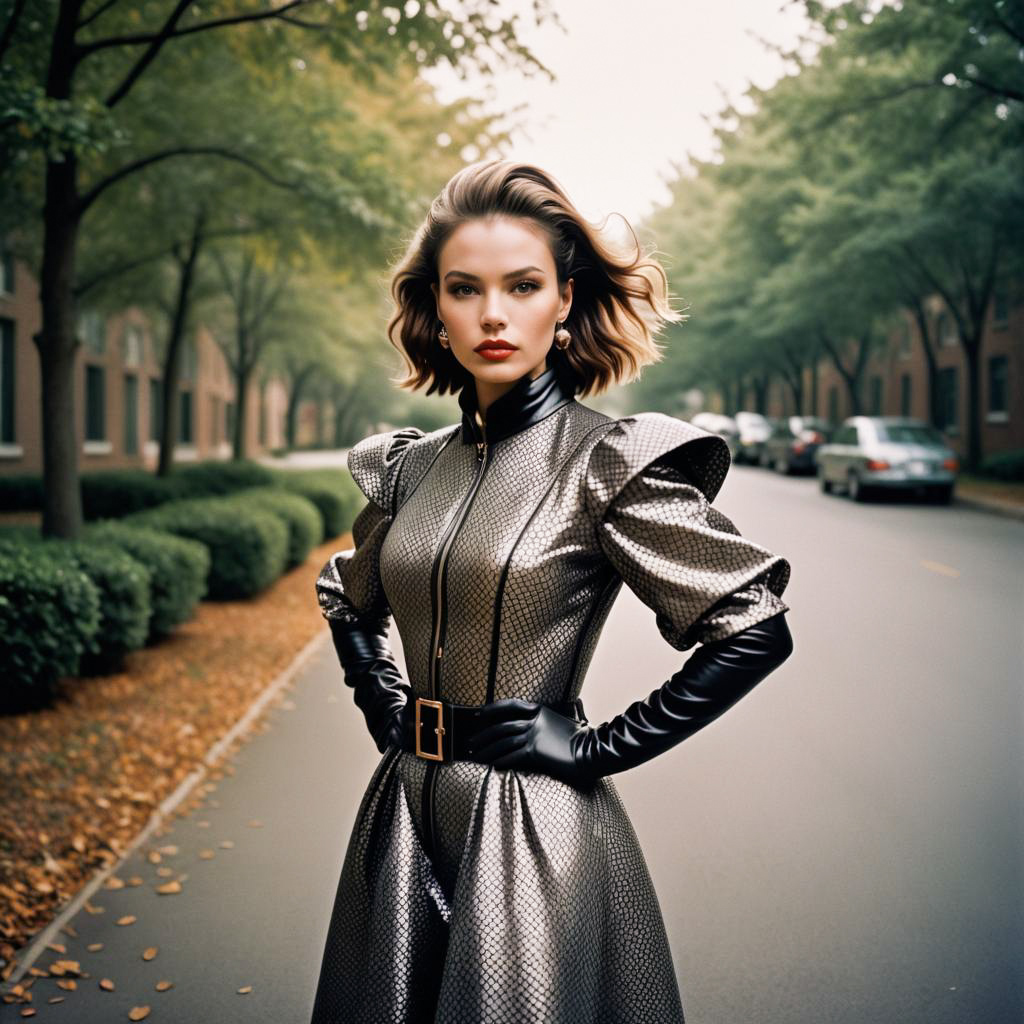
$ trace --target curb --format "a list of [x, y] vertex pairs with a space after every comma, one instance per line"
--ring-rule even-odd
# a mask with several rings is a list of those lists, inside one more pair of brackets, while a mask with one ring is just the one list
[[1024, 506], [1017, 506], [1007, 503], [1003, 503], [982, 498], [966, 497], [956, 493], [953, 504], [965, 507], [1023, 521], [1024, 521]]
[[119, 870], [129, 858], [193, 791], [216, 765], [234, 742], [247, 734], [270, 701], [296, 676], [319, 649], [328, 643], [329, 633], [320, 630], [300, 651], [286, 668], [264, 689], [230, 730], [214, 743], [202, 758], [202, 766], [192, 771], [151, 815], [149, 821], [123, 851], [116, 862], [99, 870], [75, 895], [23, 951], [23, 955], [15, 954], [16, 968], [1, 988], [5, 993], [24, 977], [54, 938], [110, 876]]

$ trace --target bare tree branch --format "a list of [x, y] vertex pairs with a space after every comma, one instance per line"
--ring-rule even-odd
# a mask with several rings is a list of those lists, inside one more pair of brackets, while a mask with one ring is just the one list
[[117, 4], [121, 0], [105, 0], [94, 12], [78, 21], [77, 28], [82, 29], [100, 17], [109, 9]]
[[1024, 101], [1024, 92], [1007, 86], [1000, 86], [994, 85], [984, 80], [971, 76], [963, 76], [962, 80], [967, 82], [972, 85], [977, 87], [990, 94], [1001, 98], [1019, 101]]
[[162, 160], [181, 155], [213, 155], [237, 162], [247, 167], [275, 186], [290, 190], [301, 191], [301, 185], [279, 178], [250, 158], [222, 147], [210, 146], [199, 146], [193, 147], [183, 146], [155, 153], [131, 162], [98, 182], [90, 189], [84, 192], [79, 201], [79, 212], [84, 213], [104, 191], [130, 175]]

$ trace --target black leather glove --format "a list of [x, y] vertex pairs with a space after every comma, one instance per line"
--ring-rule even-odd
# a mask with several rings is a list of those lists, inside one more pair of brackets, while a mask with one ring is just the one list
[[391, 746], [401, 746], [404, 739], [411, 739], [414, 730], [412, 689], [403, 678], [387, 642], [387, 622], [348, 621], [341, 619], [329, 619], [334, 645], [344, 672], [345, 683], [353, 689], [355, 703], [363, 713], [368, 728], [379, 751], [383, 752]]
[[705, 644], [692, 654], [682, 668], [644, 701], [638, 701], [610, 721], [596, 727], [582, 724], [545, 706], [517, 699], [504, 699], [482, 707], [477, 716], [481, 729], [474, 742], [473, 759], [499, 767], [544, 772], [576, 787], [586, 788], [599, 778], [632, 768], [671, 748], [715, 720], [792, 654], [793, 642], [783, 611], [726, 639]]

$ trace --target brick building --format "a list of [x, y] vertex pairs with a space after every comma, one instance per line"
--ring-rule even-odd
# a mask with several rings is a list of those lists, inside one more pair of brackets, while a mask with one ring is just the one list
[[[138, 467], [152, 468], [157, 464], [161, 397], [159, 348], [148, 320], [140, 311], [129, 309], [108, 318], [85, 307], [79, 316], [78, 327], [81, 342], [76, 361], [75, 416], [80, 445], [79, 469]], [[32, 338], [39, 328], [41, 315], [37, 284], [27, 267], [0, 251], [0, 473], [39, 473], [42, 468], [41, 384], [38, 354]], [[235, 403], [234, 386], [224, 354], [208, 331], [201, 327], [186, 341], [181, 363], [179, 398], [179, 430], [174, 454], [175, 462], [230, 457]], [[247, 454], [253, 458], [284, 444], [285, 390], [279, 381], [253, 383], [248, 401]]]
[[[1024, 448], [1024, 303], [1012, 301], [1009, 287], [997, 288], [988, 313], [979, 356], [981, 444], [983, 456]], [[929, 421], [927, 362], [916, 319], [907, 312], [884, 344], [870, 354], [861, 379], [861, 413], [867, 415], [906, 415]], [[962, 456], [966, 453], [966, 427], [968, 411], [966, 356], [958, 340], [955, 324], [938, 299], [927, 304], [936, 363], [936, 426], [943, 430], [951, 446]], [[821, 416], [836, 424], [853, 413], [847, 387], [830, 357], [804, 373], [804, 409], [796, 411], [791, 389], [779, 378], [771, 381], [764, 413], [769, 416], [786, 416], [799, 412]], [[753, 392], [748, 390], [740, 407], [753, 409]], [[847, 353], [847, 365], [852, 365], [853, 352]]]

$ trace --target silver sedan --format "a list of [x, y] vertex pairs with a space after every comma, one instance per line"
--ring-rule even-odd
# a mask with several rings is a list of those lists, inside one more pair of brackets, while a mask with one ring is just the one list
[[828, 444], [819, 447], [817, 454], [817, 472], [822, 492], [831, 493], [836, 489], [843, 490], [855, 501], [863, 501], [881, 490], [925, 493], [946, 504], [952, 499], [959, 459], [937, 429], [918, 419], [884, 416], [854, 416], [844, 421]]

